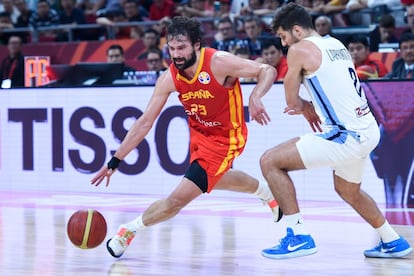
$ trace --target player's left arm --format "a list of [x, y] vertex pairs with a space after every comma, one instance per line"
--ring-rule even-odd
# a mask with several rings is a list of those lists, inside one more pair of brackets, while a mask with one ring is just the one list
[[276, 77], [277, 73], [275, 68], [266, 64], [259, 63], [252, 60], [241, 58], [227, 52], [218, 51], [214, 56], [212, 60], [212, 70], [217, 80], [222, 81], [228, 77], [241, 78], [253, 78], [257, 79], [257, 84], [253, 89], [249, 99], [249, 112], [253, 120], [257, 121], [261, 125], [266, 124], [271, 120], [267, 113], [261, 100], [261, 99], [271, 88]]

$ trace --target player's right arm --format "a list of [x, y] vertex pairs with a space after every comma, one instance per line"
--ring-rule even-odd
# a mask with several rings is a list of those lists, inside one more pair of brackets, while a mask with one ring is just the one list
[[[152, 127], [154, 122], [159, 115], [167, 100], [169, 95], [176, 90], [170, 71], [168, 69], [159, 77], [156, 83], [153, 94], [144, 112], [133, 124], [120, 145], [114, 155], [115, 159], [122, 160], [134, 149], [138, 146], [148, 133]], [[106, 186], [108, 186], [110, 179], [110, 177], [115, 170], [105, 165], [95, 176], [91, 181], [91, 184], [97, 186], [107, 177]]]
[[312, 42], [302, 41], [295, 44], [290, 47], [287, 57], [288, 67], [288, 71], [284, 79], [285, 97], [287, 105], [284, 110], [284, 112], [290, 115], [302, 114], [309, 123], [313, 131], [322, 131], [320, 124], [321, 124], [320, 119], [316, 113], [313, 106], [310, 102], [306, 101], [299, 96], [299, 92], [302, 81], [303, 74], [307, 73], [311, 73], [317, 70], [321, 63], [321, 53]]

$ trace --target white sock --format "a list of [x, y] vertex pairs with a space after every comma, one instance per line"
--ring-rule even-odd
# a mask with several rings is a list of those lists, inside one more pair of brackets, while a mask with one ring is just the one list
[[284, 217], [286, 220], [288, 227], [292, 228], [293, 231], [295, 235], [308, 235], [308, 233], [305, 227], [302, 217], [300, 213], [296, 213], [296, 214], [289, 215], [285, 215]]
[[268, 201], [273, 200], [273, 196], [267, 184], [264, 184], [259, 182], [258, 188], [257, 189], [255, 193], [254, 191], [254, 194], [264, 201]]
[[385, 222], [383, 225], [376, 229], [381, 238], [381, 240], [385, 243], [386, 243], [399, 239], [400, 237], [396, 232], [390, 225], [387, 220]]
[[128, 229], [132, 231], [136, 231], [144, 229], [146, 227], [143, 222], [142, 217], [142, 215], [139, 215], [138, 217], [131, 221], [126, 224]]

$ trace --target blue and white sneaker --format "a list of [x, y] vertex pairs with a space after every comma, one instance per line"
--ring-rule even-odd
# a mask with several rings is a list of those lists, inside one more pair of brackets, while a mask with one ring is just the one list
[[403, 257], [410, 254], [413, 251], [408, 242], [402, 237], [398, 238], [400, 239], [386, 243], [380, 241], [378, 246], [375, 247], [364, 251], [364, 255], [367, 257], [374, 258], [396, 258]]
[[266, 249], [262, 250], [262, 255], [265, 257], [275, 259], [283, 259], [299, 257], [313, 254], [317, 252], [317, 249], [314, 242], [313, 238], [309, 235], [295, 235], [292, 228], [287, 228], [287, 235], [280, 240], [279, 244], [271, 248]]

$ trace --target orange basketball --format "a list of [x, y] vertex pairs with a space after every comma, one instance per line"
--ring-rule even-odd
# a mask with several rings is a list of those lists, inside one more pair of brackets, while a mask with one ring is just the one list
[[107, 226], [106, 221], [102, 214], [98, 211], [91, 209], [86, 210], [79, 210], [72, 215], [69, 220], [67, 224], [67, 234], [71, 242], [76, 246], [82, 249], [88, 249], [96, 247], [102, 243], [105, 238], [107, 231]]
[[360, 80], [361, 79], [378, 78], [378, 74], [377, 70], [373, 66], [365, 65], [361, 65], [356, 68], [357, 74]]

